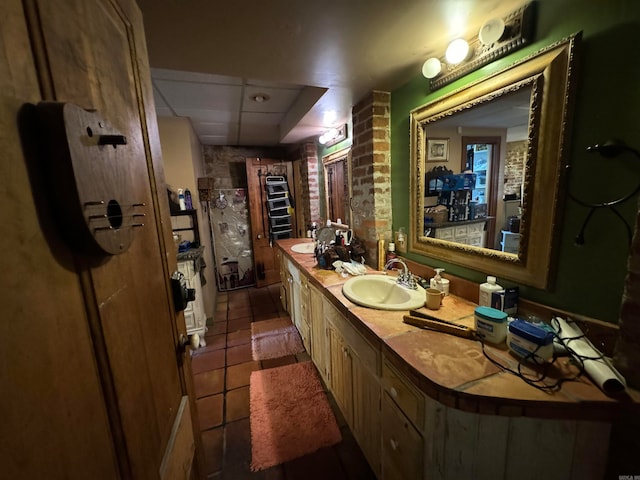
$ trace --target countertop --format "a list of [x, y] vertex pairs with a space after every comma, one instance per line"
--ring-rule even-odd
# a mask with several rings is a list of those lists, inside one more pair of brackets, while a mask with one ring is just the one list
[[[302, 254], [291, 251], [292, 245], [312, 241], [308, 239], [285, 239], [276, 242], [285, 256], [292, 260], [315, 286], [323, 290], [329, 300], [365, 338], [380, 349], [387, 359], [427, 395], [448, 406], [472, 412], [513, 416], [528, 416], [540, 418], [559, 418], [609, 421], [628, 409], [640, 410], [640, 392], [628, 388], [625, 393], [614, 398], [605, 394], [584, 374], [576, 380], [562, 383], [559, 390], [552, 392], [542, 391], [528, 384], [522, 379], [504, 370], [489, 360], [486, 355], [501, 365], [518, 370], [518, 360], [503, 346], [482, 345], [479, 341], [460, 338], [444, 333], [419, 328], [402, 322], [406, 311], [382, 311], [359, 306], [353, 303], [342, 294], [342, 284], [349, 279], [331, 270], [324, 270], [317, 267], [313, 254]], [[462, 298], [450, 295], [444, 298], [442, 308], [436, 311], [421, 309], [430, 315], [468, 326], [474, 326], [474, 310], [477, 305]], [[575, 376], [578, 371], [566, 357], [559, 357], [548, 369], [545, 382], [554, 383], [558, 378]], [[521, 372], [531, 375], [537, 374], [531, 367], [522, 367]], [[381, 273], [371, 268], [370, 273]]]

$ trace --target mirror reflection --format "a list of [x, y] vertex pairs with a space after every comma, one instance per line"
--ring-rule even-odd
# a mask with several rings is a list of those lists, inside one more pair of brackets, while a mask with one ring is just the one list
[[564, 157], [566, 153], [565, 141], [574, 93], [574, 48], [580, 37], [579, 33], [530, 55], [495, 73], [435, 99], [411, 111], [411, 170], [416, 173], [411, 177], [411, 204], [409, 252], [425, 256], [439, 262], [448, 262], [538, 288], [551, 289], [557, 241], [555, 231], [561, 210]]
[[530, 118], [531, 86], [519, 90], [477, 105], [452, 115], [437, 119], [426, 125], [425, 132], [426, 142], [424, 200], [424, 236], [518, 255], [520, 243], [520, 221], [522, 217], [522, 199], [525, 193], [525, 172], [527, 164], [528, 138]]

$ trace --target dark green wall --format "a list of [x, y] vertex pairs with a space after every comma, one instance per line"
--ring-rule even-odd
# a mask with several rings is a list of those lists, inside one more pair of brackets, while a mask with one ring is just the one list
[[[430, 94], [427, 80], [418, 73], [414, 79], [391, 93], [391, 137], [393, 218], [394, 230], [409, 224], [410, 136], [409, 111], [480, 77], [495, 71], [526, 55], [579, 31], [583, 32], [579, 63], [576, 104], [568, 149], [568, 159], [574, 168], [570, 180], [571, 191], [588, 201], [602, 202], [617, 198], [633, 190], [640, 180], [640, 160], [631, 155], [610, 159], [586, 153], [586, 147], [613, 137], [622, 139], [635, 148], [640, 149], [640, 66], [637, 49], [640, 26], [640, 2], [616, 0], [545, 0], [538, 2], [537, 41], [528, 47], [467, 76], [450, 85]], [[548, 292], [521, 286], [521, 296], [542, 303], [611, 322], [617, 322], [627, 268], [628, 252], [627, 236], [624, 224], [608, 211], [598, 210], [586, 230], [586, 242], [580, 248], [573, 243], [588, 210], [567, 199], [563, 211], [563, 220], [557, 228], [559, 239], [555, 288]], [[422, 256], [407, 254], [409, 258], [431, 266], [443, 266], [447, 272], [481, 283], [489, 272], [477, 272]], [[619, 210], [633, 229], [638, 202], [636, 197], [619, 206]], [[500, 285], [509, 286], [514, 284], [499, 278]]]

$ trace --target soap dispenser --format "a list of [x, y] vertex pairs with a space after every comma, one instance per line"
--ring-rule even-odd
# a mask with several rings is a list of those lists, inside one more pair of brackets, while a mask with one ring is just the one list
[[449, 280], [442, 278], [441, 273], [446, 270], [443, 268], [434, 268], [435, 272], [436, 272], [435, 276], [430, 279], [430, 287], [437, 289], [444, 293], [445, 295], [449, 295]]

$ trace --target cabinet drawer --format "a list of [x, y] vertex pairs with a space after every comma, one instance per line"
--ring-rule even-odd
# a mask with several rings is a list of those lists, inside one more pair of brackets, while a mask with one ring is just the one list
[[382, 402], [382, 448], [383, 452], [382, 459], [382, 479], [423, 479], [423, 471], [424, 443], [420, 434], [396, 406], [385, 392]]
[[456, 226], [454, 229], [454, 237], [455, 239], [466, 238], [468, 235], [468, 230], [467, 225], [463, 225], [461, 226]]
[[454, 236], [454, 228], [452, 227], [446, 227], [444, 228], [437, 228], [435, 232], [435, 238], [445, 240], [453, 240]]
[[483, 247], [484, 247], [483, 236], [482, 234], [476, 234], [474, 235], [469, 235], [468, 240], [468, 244], [472, 246]]
[[194, 276], [195, 272], [193, 265], [193, 261], [180, 261], [177, 266], [179, 271], [184, 274], [184, 275], [188, 281], [189, 280]]
[[193, 311], [193, 309], [189, 310], [185, 310], [184, 313], [185, 323], [187, 331], [196, 328], [196, 320], [195, 315]]
[[424, 397], [408, 380], [400, 374], [385, 360], [382, 367], [382, 384], [384, 390], [415, 426], [421, 429], [424, 421]]
[[484, 223], [475, 223], [473, 224], [469, 224], [468, 227], [468, 233], [470, 236], [473, 235], [481, 235], [484, 231]]

